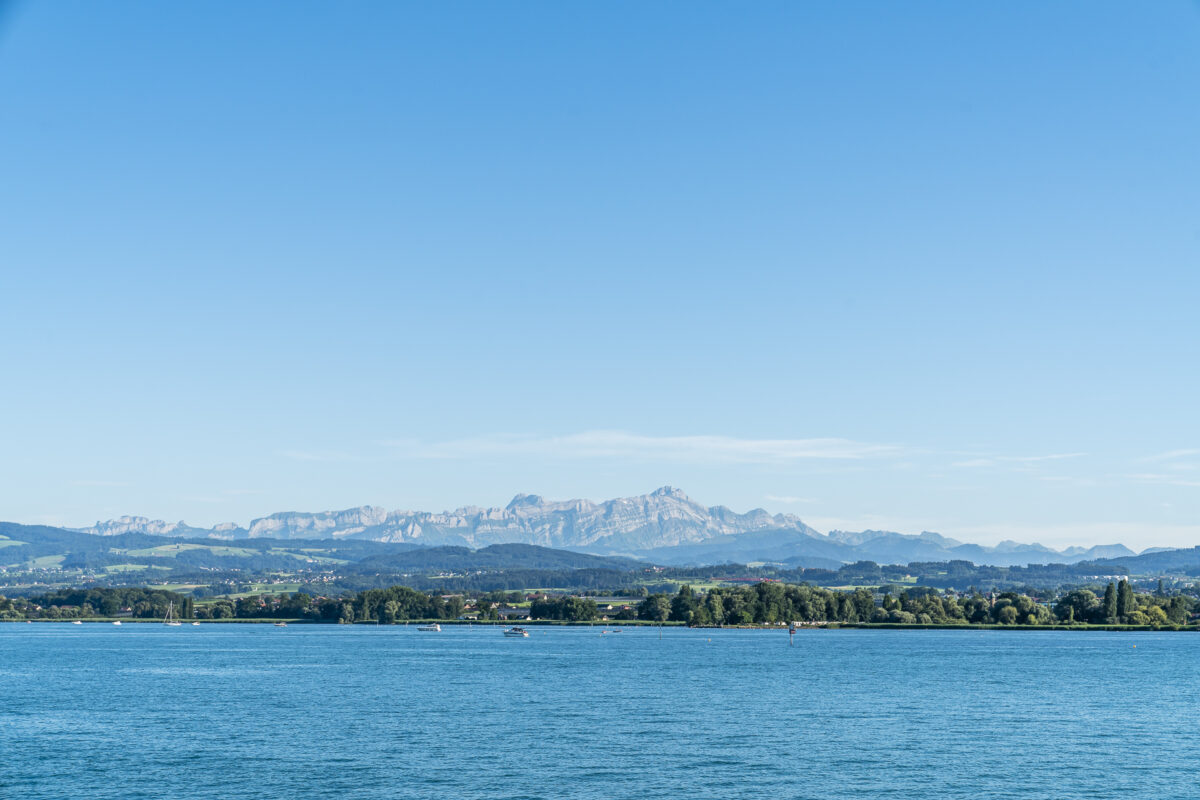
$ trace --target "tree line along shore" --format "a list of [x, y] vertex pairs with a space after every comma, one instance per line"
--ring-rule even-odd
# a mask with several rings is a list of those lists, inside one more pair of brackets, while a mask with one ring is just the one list
[[284, 620], [301, 622], [394, 624], [415, 621], [469, 622], [476, 621], [522, 621], [556, 623], [626, 622], [632, 624], [673, 624], [697, 627], [761, 627], [798, 623], [810, 625], [956, 627], [979, 626], [1018, 628], [1182, 628], [1194, 624], [1200, 601], [1182, 594], [1135, 592], [1127, 581], [1109, 582], [1102, 593], [1079, 588], [1049, 597], [1020, 592], [980, 593], [917, 587], [895, 592], [861, 588], [846, 590], [765, 581], [752, 585], [695, 590], [685, 583], [675, 594], [658, 593], [642, 598], [597, 598], [536, 592], [489, 592], [474, 596], [427, 593], [401, 585], [337, 597], [312, 596], [303, 592], [199, 600], [179, 592], [150, 588], [109, 588], [65, 589], [22, 598], [0, 598], [0, 621], [100, 619], [154, 620], [164, 618], [169, 606], [180, 620], [243, 622]]

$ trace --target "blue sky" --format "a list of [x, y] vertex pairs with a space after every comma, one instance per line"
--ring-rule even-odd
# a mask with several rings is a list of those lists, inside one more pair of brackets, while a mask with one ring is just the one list
[[128, 513], [203, 523], [366, 504], [436, 510], [468, 504], [503, 505], [515, 492], [600, 499], [676, 484], [704, 503], [792, 512], [818, 527], [928, 529], [980, 543], [1012, 538], [1055, 545], [1123, 541], [1132, 546], [1200, 544], [1200, 216], [1200, 7], [1190, 2], [409, 4], [17, 3], [0, 27], [0, 518], [77, 525]]

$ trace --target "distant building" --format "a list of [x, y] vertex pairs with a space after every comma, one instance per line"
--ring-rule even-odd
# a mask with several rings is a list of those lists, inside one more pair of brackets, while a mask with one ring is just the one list
[[530, 615], [529, 608], [525, 607], [512, 607], [502, 606], [497, 609], [498, 616], [503, 619], [515, 619], [524, 620], [528, 619]]

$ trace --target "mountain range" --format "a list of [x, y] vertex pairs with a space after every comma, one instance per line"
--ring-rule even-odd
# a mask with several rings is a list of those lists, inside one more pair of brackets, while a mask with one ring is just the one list
[[875, 530], [819, 532], [795, 516], [755, 509], [740, 514], [722, 506], [703, 506], [676, 488], [664, 487], [646, 495], [595, 502], [586, 500], [548, 501], [537, 495], [518, 494], [505, 508], [464, 507], [450, 512], [391, 511], [373, 506], [322, 512], [282, 512], [252, 520], [246, 528], [230, 522], [206, 528], [129, 516], [74, 530], [100, 536], [143, 534], [186, 538], [302, 540], [356, 540], [417, 545], [480, 548], [498, 544], [517, 543], [609, 556], [622, 556], [675, 565], [768, 561], [794, 566], [835, 568], [841, 564], [872, 560], [880, 564], [961, 560], [996, 566], [1018, 566], [1033, 563], [1070, 563], [1136, 555], [1131, 549], [1119, 544], [1057, 550], [1040, 545], [1006, 541], [992, 547], [961, 542], [932, 532], [909, 534]]

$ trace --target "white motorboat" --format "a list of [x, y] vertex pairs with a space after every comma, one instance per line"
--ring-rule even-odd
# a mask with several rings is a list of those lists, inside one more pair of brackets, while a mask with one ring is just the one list
[[82, 621], [78, 620], [74, 620], [72, 623], [72, 624], [77, 625], [81, 625], [83, 624]]
[[122, 624], [121, 620], [116, 620], [112, 622], [112, 625], [119, 626]]
[[524, 628], [517, 626], [516, 626], [503, 630], [503, 635], [507, 637], [521, 637], [526, 638], [530, 635]]
[[440, 624], [436, 623], [431, 624], [418, 626], [417, 631], [440, 632], [441, 630]]

